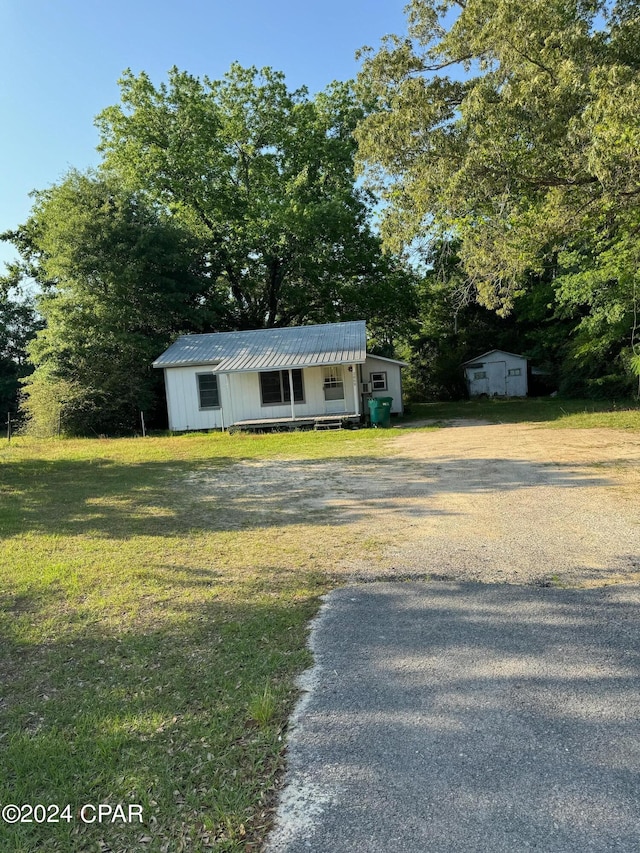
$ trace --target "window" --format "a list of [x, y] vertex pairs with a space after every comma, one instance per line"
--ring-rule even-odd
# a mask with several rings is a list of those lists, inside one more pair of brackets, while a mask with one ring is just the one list
[[514, 369], [509, 369], [508, 372], [508, 376], [520, 376], [521, 374], [521, 368], [516, 368]]
[[[269, 371], [259, 373], [262, 405], [275, 405], [291, 402], [289, 379], [289, 374], [287, 370], [281, 371]], [[304, 393], [301, 368], [292, 370], [292, 376], [294, 395], [294, 402], [304, 402]]]
[[210, 373], [196, 374], [199, 399], [199, 405], [200, 409], [211, 409], [220, 407], [217, 375]]
[[371, 372], [370, 377], [371, 387], [373, 391], [387, 391], [387, 372]]
[[344, 400], [344, 388], [342, 366], [323, 367], [323, 386], [325, 401]]
[[473, 374], [473, 379], [476, 380], [483, 379], [487, 378], [487, 374], [486, 371], [478, 371]]

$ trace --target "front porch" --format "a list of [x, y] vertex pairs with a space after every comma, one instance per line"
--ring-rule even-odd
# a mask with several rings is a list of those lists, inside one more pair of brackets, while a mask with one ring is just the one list
[[308, 429], [318, 430], [325, 429], [340, 429], [344, 423], [354, 427], [360, 426], [361, 416], [354, 412], [343, 412], [334, 414], [311, 415], [296, 417], [282, 417], [238, 420], [229, 425], [229, 431], [288, 431]]

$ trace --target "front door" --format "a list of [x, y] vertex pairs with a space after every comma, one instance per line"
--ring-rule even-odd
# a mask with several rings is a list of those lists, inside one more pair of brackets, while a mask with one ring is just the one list
[[345, 403], [343, 372], [342, 366], [323, 367], [323, 387], [325, 402], [325, 412], [328, 414], [334, 414], [346, 412]]

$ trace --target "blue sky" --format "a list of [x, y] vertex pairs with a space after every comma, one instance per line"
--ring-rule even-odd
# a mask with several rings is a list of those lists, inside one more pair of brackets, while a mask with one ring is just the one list
[[[269, 66], [284, 72], [290, 88], [306, 85], [313, 94], [325, 88], [331, 81], [348, 79], [358, 72], [354, 52], [363, 45], [377, 46], [383, 34], [405, 31], [404, 0], [297, 0], [207, 0], [0, 0], [0, 29], [4, 39], [0, 55], [0, 107], [3, 125], [0, 134], [0, 232], [18, 225], [28, 217], [31, 205], [28, 192], [57, 183], [71, 167], [84, 169], [99, 162], [95, 149], [98, 139], [92, 120], [103, 108], [119, 100], [118, 79], [125, 68], [147, 72], [157, 85], [173, 65], [196, 75], [220, 79], [235, 59], [244, 65]], [[15, 256], [11, 247], [0, 242], [0, 263]]]

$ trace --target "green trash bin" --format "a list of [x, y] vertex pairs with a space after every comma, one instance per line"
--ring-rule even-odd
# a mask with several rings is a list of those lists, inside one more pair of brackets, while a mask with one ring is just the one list
[[371, 426], [375, 427], [381, 427], [386, 428], [390, 427], [390, 415], [393, 398], [387, 397], [382, 397], [378, 398], [373, 398], [368, 401]]

